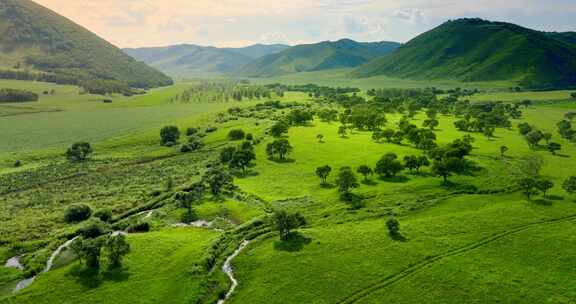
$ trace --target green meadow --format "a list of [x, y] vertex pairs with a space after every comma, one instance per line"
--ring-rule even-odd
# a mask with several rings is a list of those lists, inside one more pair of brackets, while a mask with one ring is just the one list
[[[19, 255], [25, 271], [0, 267], [0, 303], [214, 303], [225, 295], [231, 284], [221, 267], [243, 239], [252, 242], [232, 260], [233, 274], [240, 284], [226, 303], [415, 303], [463, 303], [476, 298], [478, 303], [571, 303], [576, 297], [576, 288], [572, 282], [575, 247], [576, 196], [562, 190], [562, 182], [576, 171], [576, 144], [559, 136], [556, 124], [576, 107], [570, 91], [510, 92], [508, 83], [475, 83], [410, 81], [381, 77], [353, 80], [346, 78], [346, 69], [321, 73], [302, 73], [277, 78], [252, 80], [252, 84], [281, 83], [374, 88], [478, 88], [480, 92], [467, 98], [472, 104], [491, 101], [513, 103], [528, 99], [534, 101], [509, 128], [497, 128], [492, 136], [456, 130], [454, 114], [438, 114], [437, 144], [442, 147], [468, 134], [474, 139], [468, 160], [476, 168], [471, 172], [449, 176], [447, 185], [427, 167], [417, 174], [406, 170], [391, 178], [357, 175], [358, 187], [352, 190], [358, 206], [343, 200], [336, 183], [340, 167], [374, 166], [385, 153], [396, 153], [401, 161], [406, 156], [427, 154], [406, 141], [401, 144], [373, 140], [371, 131], [350, 128], [345, 136], [339, 135], [340, 121], [324, 122], [316, 116], [305, 124], [293, 125], [283, 137], [294, 148], [283, 161], [267, 157], [267, 145], [278, 139], [270, 135], [270, 127], [294, 109], [317, 111], [328, 108], [343, 112], [345, 106], [298, 91], [259, 99], [182, 101], [173, 98], [198, 85], [200, 81], [181, 83], [132, 97], [80, 95], [77, 87], [19, 81], [0, 81], [1, 86], [31, 90], [40, 94], [39, 102], [0, 105], [0, 263]], [[37, 276], [33, 284], [14, 295], [11, 290], [19, 280], [41, 271], [52, 252], [66, 240], [76, 236], [84, 224], [64, 222], [64, 212], [70, 204], [87, 204], [94, 210], [109, 209], [112, 214], [109, 230], [127, 230], [135, 223], [146, 223], [151, 231], [127, 234], [131, 250], [120, 269], [92, 272], [68, 249], [57, 258], [57, 268]], [[232, 170], [234, 188], [224, 195], [207, 194], [194, 204], [195, 219], [210, 224], [205, 227], [179, 227], [186, 212], [176, 197], [204, 179], [213, 167], [219, 168], [222, 148], [239, 146], [242, 142], [230, 140], [229, 131], [240, 129], [251, 134], [255, 156], [245, 174]], [[517, 186], [523, 166], [535, 155], [542, 161], [541, 175], [554, 183], [545, 197], [539, 194], [527, 199]], [[275, 209], [301, 213], [307, 221], [289, 240], [280, 240], [269, 218]], [[542, 145], [532, 150], [517, 130], [523, 121], [552, 134], [552, 141], [562, 144], [555, 156]], [[78, 141], [90, 142], [94, 150], [88, 162], [70, 163], [64, 156], [67, 147]], [[203, 147], [185, 154], [180, 149], [187, 141], [185, 131], [191, 127], [199, 128]], [[160, 127], [175, 124], [182, 135], [174, 146], [160, 146]], [[392, 216], [399, 220], [402, 239], [391, 238], [385, 222]], [[327, 185], [322, 185], [314, 170], [327, 164], [332, 168]], [[387, 112], [385, 128], [396, 129], [404, 114]], [[419, 109], [409, 121], [420, 128], [426, 119], [426, 109]], [[262, 104], [275, 100], [280, 101], [278, 108]], [[504, 157], [499, 154], [502, 145], [509, 148]]]

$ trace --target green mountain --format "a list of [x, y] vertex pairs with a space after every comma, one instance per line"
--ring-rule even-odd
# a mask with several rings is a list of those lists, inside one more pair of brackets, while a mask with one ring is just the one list
[[255, 45], [243, 48], [225, 48], [207, 47], [185, 44], [165, 47], [140, 48], [132, 49], [123, 49], [127, 54], [152, 66], [174, 77], [184, 78], [189, 77], [210, 76], [221, 75], [227, 73], [251, 62], [257, 58], [284, 50], [289, 47], [282, 45]]
[[124, 54], [121, 50], [80, 26], [50, 10], [29, 0], [0, 0], [0, 69], [4, 71], [0, 75], [5, 78], [18, 78], [12, 76], [16, 75], [21, 78], [28, 78], [33, 76], [42, 80], [51, 80], [55, 82], [77, 84], [88, 82], [98, 82], [116, 86], [130, 86], [140, 88], [156, 87], [171, 84], [172, 80], [160, 72]]
[[565, 41], [569, 35], [553, 35], [502, 22], [492, 22], [479, 19], [461, 19], [447, 22], [438, 27], [415, 38], [390, 55], [375, 60], [357, 69], [351, 75], [359, 77], [366, 77], [378, 75], [387, 75], [395, 77], [421, 79], [458, 79], [464, 81], [480, 81], [513, 80], [526, 87], [535, 88], [551, 88], [576, 86], [576, 48]]
[[571, 44], [576, 47], [576, 32], [548, 32], [544, 34], [546, 34], [550, 37], [551, 37], [566, 43]]
[[401, 45], [394, 42], [359, 43], [348, 39], [344, 39], [334, 42], [327, 41], [315, 44], [300, 45], [292, 47], [279, 53], [262, 57], [234, 72], [236, 76], [255, 77], [265, 77], [299, 72], [324, 70], [337, 68], [356, 67], [376, 58], [392, 52]]

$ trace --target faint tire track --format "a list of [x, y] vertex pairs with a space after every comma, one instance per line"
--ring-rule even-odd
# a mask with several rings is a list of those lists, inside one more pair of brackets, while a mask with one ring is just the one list
[[499, 233], [486, 237], [480, 240], [458, 248], [449, 251], [443, 254], [432, 256], [413, 265], [397, 273], [388, 276], [382, 280], [368, 287], [356, 292], [337, 303], [342, 304], [346, 304], [355, 303], [378, 291], [391, 285], [443, 259], [462, 254], [514, 234], [539, 226], [567, 222], [576, 220], [576, 215], [572, 215], [565, 217], [527, 224]]

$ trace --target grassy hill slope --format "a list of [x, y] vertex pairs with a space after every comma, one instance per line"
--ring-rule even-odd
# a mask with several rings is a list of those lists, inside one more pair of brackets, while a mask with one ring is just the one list
[[324, 70], [359, 66], [373, 59], [391, 52], [397, 48], [400, 44], [393, 42], [361, 43], [346, 39], [333, 42], [324, 42], [313, 44], [295, 46], [280, 53], [263, 57], [239, 69], [235, 74], [239, 76], [252, 77], [267, 77], [299, 72]]
[[377, 59], [357, 69], [352, 75], [359, 77], [366, 77], [378, 75], [384, 75], [407, 78], [442, 79], [454, 79], [470, 81], [514, 80], [523, 86], [537, 88], [576, 86], [576, 48], [544, 33], [503, 22], [491, 22], [479, 19], [461, 19], [447, 22], [440, 26], [415, 38], [389, 56]]
[[141, 88], [154, 87], [171, 84], [172, 80], [163, 74], [128, 56], [116, 47], [69, 20], [48, 9], [27, 0], [0, 0], [0, 69], [7, 70], [25, 71], [30, 70], [50, 74], [53, 81], [74, 84], [79, 81], [94, 80], [109, 80]]

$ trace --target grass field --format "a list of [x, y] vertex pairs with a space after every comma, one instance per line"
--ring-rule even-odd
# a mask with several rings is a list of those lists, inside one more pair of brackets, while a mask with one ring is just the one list
[[[227, 287], [224, 274], [217, 269], [208, 281], [193, 274], [191, 269], [213, 245], [213, 239], [234, 234], [239, 242], [244, 236], [229, 228], [241, 227], [277, 208], [302, 212], [309, 223], [293, 238], [282, 243], [274, 233], [258, 237], [232, 262], [239, 287], [227, 303], [413, 303], [415, 298], [427, 303], [495, 303], [572, 303], [576, 298], [571, 269], [575, 254], [573, 225], [576, 220], [576, 198], [560, 188], [564, 179], [576, 172], [576, 145], [558, 136], [555, 124], [576, 108], [567, 91], [539, 92], [505, 92], [506, 84], [480, 84], [487, 91], [473, 96], [471, 100], [516, 102], [526, 99], [535, 101], [509, 129], [498, 128], [491, 139], [479, 133], [463, 133], [454, 128], [454, 116], [439, 115], [438, 144], [446, 144], [467, 134], [475, 138], [470, 159], [479, 169], [467, 175], [451, 176], [447, 186], [426, 167], [421, 175], [404, 171], [395, 178], [383, 179], [373, 176], [352, 192], [362, 200], [360, 209], [343, 202], [334, 184], [339, 167], [373, 166], [384, 153], [394, 152], [400, 157], [424, 154], [409, 144], [376, 143], [369, 132], [354, 130], [344, 137], [338, 135], [339, 123], [316, 120], [305, 126], [292, 126], [286, 137], [294, 148], [287, 161], [272, 161], [266, 157], [266, 145], [274, 139], [266, 133], [272, 118], [290, 110], [254, 110], [251, 106], [263, 101], [170, 103], [168, 99], [193, 84], [184, 83], [132, 98], [114, 97], [113, 104], [104, 104], [98, 96], [78, 95], [77, 88], [25, 82], [0, 82], [11, 87], [26, 88], [40, 92], [55, 87], [55, 96], [41, 96], [40, 102], [0, 107], [0, 122], [3, 132], [0, 150], [0, 263], [17, 254], [24, 254], [23, 262], [28, 269], [41, 269], [50, 253], [80, 226], [63, 222], [63, 210], [71, 203], [86, 203], [95, 209], [110, 208], [118, 221], [144, 220], [150, 224], [153, 232], [128, 236], [133, 251], [127, 256], [124, 270], [90, 277], [75, 261], [38, 277], [34, 284], [17, 295], [0, 300], [9, 303], [185, 303], [196, 302], [208, 283], [218, 282], [212, 300]], [[256, 160], [246, 176], [235, 175], [236, 195], [218, 198], [208, 197], [194, 207], [199, 219], [209, 221], [224, 219], [223, 231], [191, 228], [166, 228], [178, 223], [184, 211], [171, 196], [201, 178], [202, 174], [218, 160], [221, 147], [240, 144], [228, 142], [228, 131], [240, 128], [262, 141], [255, 146]], [[347, 82], [342, 71], [321, 74], [309, 73], [264, 80], [268, 82], [310, 83], [368, 88], [432, 86], [425, 83], [378, 78]], [[184, 128], [216, 126], [218, 130], [204, 137], [205, 148], [189, 154], [180, 153], [177, 147], [160, 147], [158, 129], [168, 123]], [[539, 195], [528, 201], [515, 187], [524, 157], [537, 154], [544, 162], [542, 174], [555, 182], [546, 199]], [[553, 134], [553, 140], [563, 146], [556, 156], [542, 148], [531, 150], [515, 126], [524, 121]], [[91, 161], [81, 164], [69, 164], [62, 155], [69, 144], [77, 140], [89, 140], [96, 149]], [[11, 295], [8, 286], [25, 273], [3, 267], [0, 271], [0, 297]], [[216, 123], [216, 115], [233, 106], [246, 107], [254, 115]], [[399, 219], [404, 242], [390, 238], [384, 221], [393, 213]], [[321, 186], [314, 169], [329, 164], [333, 170], [328, 179], [331, 186]], [[315, 102], [304, 93], [288, 92], [281, 102]], [[433, 83], [438, 87], [475, 87], [473, 83]], [[387, 127], [395, 128], [401, 114], [387, 114]], [[426, 116], [421, 112], [411, 122], [421, 127]], [[503, 144], [510, 149], [502, 160], [499, 150]], [[232, 252], [238, 243], [232, 242], [223, 252]], [[14, 160], [23, 159], [23, 167], [12, 167]], [[322, 143], [317, 140], [318, 133], [324, 136]]]
[[199, 293], [201, 280], [190, 275], [193, 266], [202, 256], [205, 248], [212, 239], [216, 237], [216, 233], [203, 229], [182, 228], [178, 229], [168, 229], [145, 234], [132, 235], [128, 238], [133, 252], [126, 257], [125, 266], [121, 271], [116, 270], [95, 276], [89, 272], [85, 271], [75, 263], [39, 276], [32, 286], [6, 303], [157, 303], [187, 303], [193, 301]]

